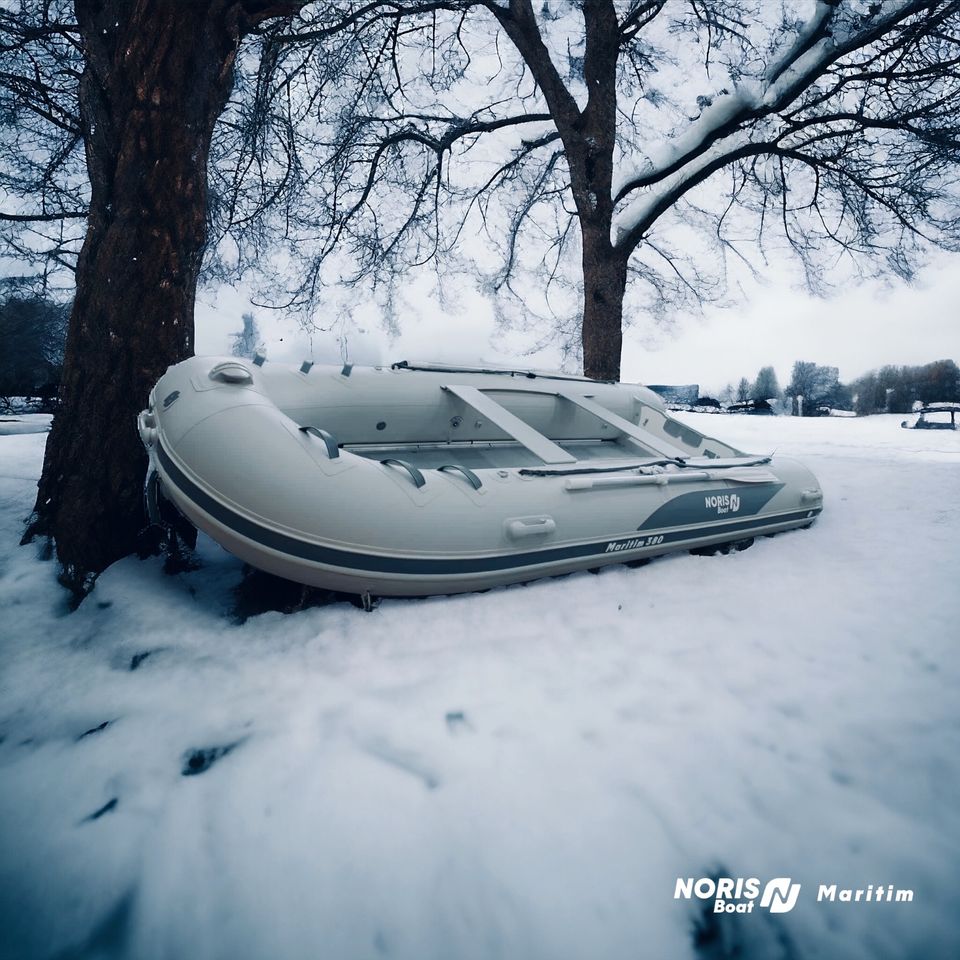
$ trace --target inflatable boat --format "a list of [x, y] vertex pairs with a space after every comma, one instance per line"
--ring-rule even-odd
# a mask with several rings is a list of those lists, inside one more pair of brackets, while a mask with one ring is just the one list
[[149, 454], [148, 505], [154, 519], [158, 494], [230, 552], [257, 568], [300, 583], [367, 597], [450, 594], [641, 559], [671, 551], [724, 545], [809, 525], [822, 510], [822, 492], [813, 474], [794, 460], [750, 455], [702, 434], [666, 413], [662, 399], [642, 386], [531, 371], [471, 368], [402, 362], [382, 367], [287, 365], [255, 360], [196, 357], [167, 369], [139, 417], [139, 432]]

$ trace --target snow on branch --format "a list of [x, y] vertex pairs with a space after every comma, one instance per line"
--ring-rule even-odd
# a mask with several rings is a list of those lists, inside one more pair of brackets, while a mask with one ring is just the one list
[[788, 48], [771, 62], [758, 77], [745, 77], [707, 102], [706, 106], [685, 132], [650, 151], [650, 158], [641, 166], [625, 164], [615, 175], [611, 190], [614, 204], [629, 200], [614, 216], [611, 240], [622, 249], [632, 249], [659, 214], [716, 169], [737, 158], [752, 153], [774, 152], [774, 139], [780, 131], [777, 115], [788, 107], [840, 58], [870, 45], [908, 18], [936, 6], [928, 0], [891, 0], [863, 15], [843, 0], [818, 0], [811, 18], [797, 30]]

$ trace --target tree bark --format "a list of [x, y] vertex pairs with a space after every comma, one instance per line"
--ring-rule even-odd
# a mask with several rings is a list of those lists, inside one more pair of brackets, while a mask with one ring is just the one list
[[622, 342], [623, 303], [627, 278], [626, 258], [613, 249], [609, 236], [609, 231], [585, 226], [582, 231], [584, 294], [582, 336], [584, 375], [592, 379], [605, 380], [619, 380]]
[[82, 32], [86, 65], [80, 84], [81, 113], [91, 191], [88, 230], [77, 265], [75, 299], [71, 316], [60, 393], [61, 406], [49, 435], [34, 518], [25, 536], [52, 535], [65, 584], [81, 597], [110, 563], [134, 551], [145, 523], [142, 496], [146, 459], [136, 428], [136, 416], [165, 367], [192, 354], [195, 289], [206, 239], [207, 163], [213, 128], [231, 89], [233, 64], [239, 40], [258, 20], [285, 10], [262, 3], [215, 0], [183, 3], [172, 0], [75, 0], [77, 19]]
[[530, 69], [544, 97], [561, 138], [570, 175], [571, 190], [581, 230], [584, 292], [582, 331], [584, 374], [593, 379], [619, 380], [622, 339], [622, 311], [627, 272], [627, 256], [614, 250], [610, 238], [614, 206], [611, 191], [616, 130], [617, 66], [621, 39], [615, 6], [611, 0], [584, 0], [582, 11], [585, 27], [584, 80], [588, 93], [587, 103], [581, 111], [553, 64], [538, 27], [531, 0], [510, 0], [509, 7], [494, 8], [497, 19]]

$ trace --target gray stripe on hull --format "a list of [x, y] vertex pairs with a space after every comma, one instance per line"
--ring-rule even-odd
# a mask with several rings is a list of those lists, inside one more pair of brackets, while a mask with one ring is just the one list
[[222, 525], [251, 541], [286, 555], [320, 564], [367, 573], [375, 573], [437, 576], [492, 572], [591, 557], [599, 559], [612, 554], [626, 553], [648, 546], [663, 546], [687, 540], [700, 540], [730, 534], [747, 533], [749, 529], [811, 520], [820, 510], [804, 510], [780, 515], [727, 522], [716, 522], [693, 529], [664, 531], [661, 538], [652, 535], [615, 537], [567, 547], [549, 548], [525, 553], [459, 558], [394, 557], [356, 552], [316, 544], [261, 526], [222, 504], [200, 488], [181, 471], [158, 442], [156, 452], [163, 470], [184, 496]]
[[698, 491], [677, 496], [652, 513], [637, 529], [648, 530], [707, 523], [729, 515], [731, 519], [755, 516], [786, 484], [770, 482], [753, 486], [739, 485], [734, 488], [722, 488], [710, 492]]

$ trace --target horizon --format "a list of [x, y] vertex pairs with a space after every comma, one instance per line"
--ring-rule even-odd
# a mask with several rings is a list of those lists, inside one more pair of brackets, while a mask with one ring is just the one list
[[[745, 376], [752, 383], [761, 367], [774, 366], [781, 389], [789, 382], [794, 361], [804, 360], [839, 369], [840, 382], [849, 383], [884, 366], [913, 366], [960, 357], [960, 326], [953, 321], [954, 305], [960, 302], [960, 273], [951, 254], [939, 253], [912, 283], [868, 280], [823, 298], [799, 288], [789, 270], [772, 271], [765, 285], [754, 281], [742, 285], [743, 301], [726, 307], [707, 305], [701, 315], [629, 325], [624, 332], [622, 380], [660, 384], [699, 384], [701, 395], [716, 395]], [[536, 333], [497, 329], [491, 301], [478, 292], [465, 292], [442, 308], [429, 279], [419, 275], [402, 291], [400, 332], [393, 337], [370, 299], [351, 309], [351, 313], [312, 331], [300, 327], [292, 315], [254, 304], [244, 287], [223, 285], [198, 295], [196, 311], [196, 353], [227, 353], [245, 311], [255, 315], [268, 357], [277, 360], [384, 364], [405, 358], [469, 364], [489, 363], [559, 369], [563, 359], [558, 337], [535, 351]]]

